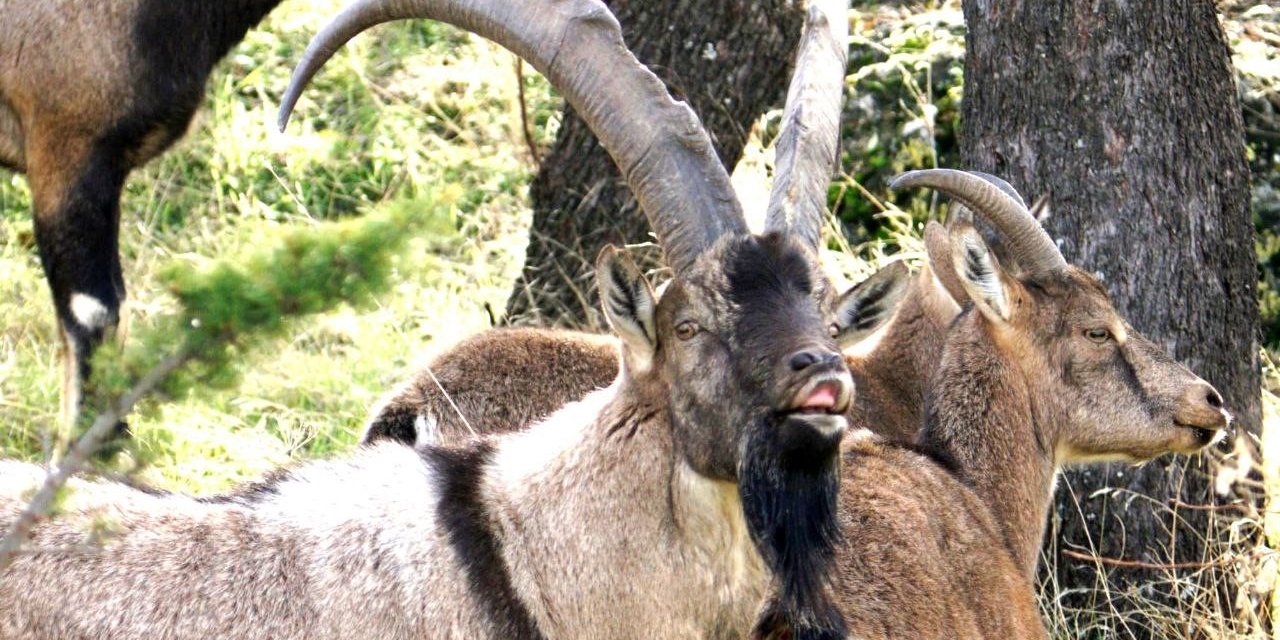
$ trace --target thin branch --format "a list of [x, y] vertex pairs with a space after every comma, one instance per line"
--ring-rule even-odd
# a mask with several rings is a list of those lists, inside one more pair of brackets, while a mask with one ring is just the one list
[[1208, 562], [1186, 562], [1164, 563], [1152, 563], [1140, 561], [1119, 559], [1078, 552], [1067, 549], [1060, 549], [1061, 554], [1069, 557], [1114, 567], [1160, 570], [1203, 569], [1221, 567], [1234, 563], [1238, 558], [1224, 558]]
[[73, 475], [83, 469], [88, 461], [114, 431], [117, 425], [143, 396], [149, 393], [174, 371], [185, 363], [192, 356], [185, 349], [168, 356], [147, 373], [135, 386], [117, 400], [116, 404], [99, 415], [91, 426], [74, 444], [55, 469], [47, 475], [44, 482], [25, 510], [21, 513], [0, 542], [0, 572], [4, 571], [13, 561], [22, 544], [27, 541], [36, 522], [47, 515], [59, 491]]
[[531, 124], [529, 118], [526, 99], [523, 66], [525, 62], [516, 55], [515, 60], [515, 68], [517, 83], [517, 92], [523, 136], [536, 170], [541, 167], [541, 158], [534, 139]]
[[1224, 504], [1220, 505], [1206, 504], [1194, 504], [1185, 502], [1175, 497], [1169, 499], [1170, 506], [1181, 509], [1218, 512], [1221, 511], [1237, 511], [1248, 515], [1254, 511], [1244, 504]]

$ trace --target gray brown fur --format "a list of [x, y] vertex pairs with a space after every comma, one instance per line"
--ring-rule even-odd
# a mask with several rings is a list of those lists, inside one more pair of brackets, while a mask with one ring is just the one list
[[82, 380], [88, 375], [91, 352], [116, 325], [125, 291], [118, 252], [119, 198], [126, 176], [183, 136], [203, 94], [205, 82], [215, 63], [280, 0], [0, 0], [0, 166], [26, 173], [32, 193], [36, 241], [61, 328], [64, 350], [63, 418], [76, 414]]
[[392, 393], [375, 410], [362, 438], [362, 443], [387, 438], [407, 443], [456, 443], [478, 434], [504, 433], [535, 423], [560, 407], [612, 382], [618, 372], [619, 342], [614, 336], [570, 331], [554, 331], [526, 328], [499, 328], [471, 336], [434, 358], [429, 365]]
[[[636, 266], [614, 254], [602, 256], [602, 297], [611, 323], [623, 337], [625, 370], [615, 384], [566, 407], [535, 428], [494, 441], [475, 442], [478, 516], [493, 533], [502, 569], [541, 636], [549, 638], [738, 638], [747, 632], [771, 577], [740, 493], [740, 456], [762, 432], [817, 429], [828, 453], [804, 455], [834, 460], [844, 420], [835, 414], [806, 415], [796, 408], [815, 381], [833, 380], [846, 403], [852, 386], [820, 318], [816, 272], [805, 272], [805, 251], [750, 238], [727, 241], [711, 252], [656, 305]], [[310, 463], [277, 475], [244, 493], [207, 500], [148, 493], [113, 483], [77, 481], [60, 517], [37, 525], [32, 549], [0, 576], [0, 636], [23, 640], [62, 638], [333, 638], [508, 637], [509, 612], [492, 610], [484, 595], [467, 587], [473, 561], [441, 523], [452, 514], [443, 489], [450, 480], [437, 452], [386, 444], [364, 449], [351, 459]], [[0, 468], [0, 527], [15, 518], [42, 475], [36, 466], [6, 462]], [[98, 518], [111, 524], [115, 534], [101, 550], [76, 547]], [[794, 365], [796, 347], [824, 355], [800, 370]], [[696, 321], [697, 331], [678, 340], [676, 327]], [[718, 361], [719, 376], [707, 375], [701, 364]], [[776, 364], [737, 376], [759, 361]]]

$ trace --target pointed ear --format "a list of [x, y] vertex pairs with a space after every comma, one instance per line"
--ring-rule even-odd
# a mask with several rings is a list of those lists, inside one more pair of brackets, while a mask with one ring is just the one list
[[998, 324], [1007, 323], [1011, 317], [1011, 278], [1005, 273], [993, 252], [988, 248], [981, 235], [972, 225], [960, 224], [951, 230], [950, 244], [952, 248], [951, 263], [968, 299], [992, 322]]
[[926, 226], [924, 234], [924, 242], [931, 272], [938, 282], [957, 304], [962, 306], [968, 302], [968, 295], [955, 272], [952, 260], [952, 252], [949, 234], [941, 224], [935, 221], [929, 221]]
[[840, 296], [835, 309], [835, 320], [836, 338], [842, 349], [848, 347], [864, 339], [892, 318], [909, 285], [909, 271], [903, 262], [895, 262], [881, 269]]
[[655, 309], [655, 297], [651, 286], [629, 255], [613, 246], [606, 246], [596, 259], [596, 274], [599, 297], [606, 317], [610, 326], [623, 342], [624, 358], [634, 370], [647, 370], [656, 348]]

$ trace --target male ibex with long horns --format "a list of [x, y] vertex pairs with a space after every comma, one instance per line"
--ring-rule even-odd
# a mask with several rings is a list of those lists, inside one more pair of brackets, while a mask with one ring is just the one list
[[[827, 569], [833, 548], [838, 449], [853, 386], [827, 326], [838, 305], [813, 260], [819, 217], [803, 210], [785, 218], [770, 217], [764, 236], [750, 235], [726, 174], [695, 116], [626, 51], [614, 17], [599, 0], [516, 1], [360, 0], [343, 12], [312, 44], [285, 99], [285, 115], [307, 81], [339, 44], [374, 24], [405, 17], [438, 18], [493, 39], [523, 56], [556, 86], [613, 155], [654, 228], [674, 276], [660, 301], [635, 266], [613, 249], [603, 252], [597, 264], [601, 306], [622, 344], [622, 369], [615, 384], [565, 408], [531, 431], [451, 449], [377, 445], [345, 460], [307, 464], [278, 474], [239, 493], [207, 499], [147, 493], [110, 483], [76, 483], [59, 517], [36, 526], [32, 549], [0, 576], [0, 636], [18, 638], [356, 638], [611, 638], [740, 637], [750, 629], [765, 591], [776, 593], [769, 618], [782, 617], [795, 638], [842, 638], [842, 620], [831, 604]], [[15, 518], [27, 488], [42, 476], [35, 466], [8, 462], [0, 471], [0, 522]], [[100, 550], [86, 551], [74, 545], [88, 525], [104, 517], [116, 524], [117, 536]], [[811, 11], [810, 26], [826, 21]]]

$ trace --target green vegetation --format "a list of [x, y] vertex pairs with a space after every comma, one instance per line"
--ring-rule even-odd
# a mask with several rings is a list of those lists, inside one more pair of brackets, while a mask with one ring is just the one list
[[[184, 376], [185, 384], [170, 384], [166, 398], [148, 400], [129, 421], [139, 455], [148, 462], [141, 479], [176, 489], [215, 492], [299, 456], [327, 455], [351, 447], [372, 404], [413, 366], [435, 340], [445, 345], [490, 324], [486, 304], [500, 309], [522, 259], [526, 184], [532, 168], [525, 157], [511, 53], [436, 23], [405, 23], [386, 26], [344, 48], [305, 95], [287, 132], [275, 132], [275, 111], [292, 67], [310, 37], [341, 3], [329, 1], [314, 4], [286, 3], [236, 49], [211, 80], [207, 103], [186, 140], [130, 179], [123, 205], [122, 250], [128, 288], [125, 374], [98, 376], [95, 398], [105, 397], [179, 344], [182, 313], [195, 313], [202, 325], [244, 330], [248, 316], [267, 324], [270, 334], [231, 345], [217, 355], [231, 361], [230, 377]], [[57, 433], [59, 374], [57, 331], [31, 232], [29, 193], [21, 176], [3, 174], [0, 184], [0, 456], [43, 458], [47, 434]], [[302, 322], [275, 323], [285, 300], [291, 311], [312, 311], [334, 295], [357, 303], [378, 282], [306, 282], [289, 277], [307, 269], [306, 260], [345, 258], [353, 265], [384, 254], [387, 291], [362, 305], [345, 304]], [[541, 77], [526, 73], [526, 95], [540, 144], [553, 140], [558, 103]], [[350, 222], [335, 229], [324, 222], [369, 213], [377, 228]], [[334, 243], [335, 234], [366, 234], [370, 244]], [[404, 243], [401, 251], [379, 251], [389, 239]], [[412, 222], [418, 229], [389, 227], [389, 221]], [[270, 293], [250, 285], [273, 282]]]
[[[96, 404], [118, 393], [161, 357], [185, 348], [202, 358], [128, 419], [135, 438], [121, 463], [143, 462], [142, 481], [177, 490], [213, 493], [297, 458], [331, 455], [351, 448], [371, 406], [430, 353], [490, 324], [490, 308], [501, 309], [523, 258], [527, 183], [535, 168], [525, 147], [512, 54], [449, 28], [421, 22], [386, 25], [344, 47], [305, 94], [286, 133], [274, 131], [275, 110], [293, 65], [309, 38], [342, 2], [292, 0], [281, 7], [220, 65], [190, 136], [129, 181], [123, 205], [122, 246], [129, 300], [124, 311], [131, 332], [124, 344], [103, 350], [92, 397]], [[857, 280], [890, 256], [920, 257], [919, 229], [935, 200], [920, 194], [897, 195], [897, 208], [881, 206], [888, 177], [908, 168], [956, 164], [964, 28], [955, 3], [921, 12], [879, 2], [855, 13], [852, 94], [844, 117], [844, 177], [832, 185], [833, 225], [842, 228], [824, 259]], [[21, 176], [0, 173], [0, 456], [40, 460], [58, 436], [59, 340], [32, 236], [29, 193]], [[1272, 349], [1280, 345], [1280, 171], [1276, 169], [1280, 91], [1280, 12], [1261, 6], [1238, 11], [1226, 22], [1241, 74], [1254, 175], [1264, 316]], [[1267, 535], [1247, 562], [1230, 561], [1254, 608], [1274, 597], [1280, 522], [1272, 509], [1240, 515], [1241, 531], [1264, 522]], [[557, 129], [559, 104], [542, 78], [527, 70], [524, 89], [536, 144], [549, 147]], [[1115, 627], [1104, 611], [1091, 621], [1055, 607], [1053, 585], [1046, 585], [1045, 614], [1061, 638]], [[768, 161], [758, 132], [734, 178], [743, 191], [762, 185]], [[1223, 621], [1213, 602], [1196, 601], [1168, 614], [1172, 628], [1187, 619], [1207, 629]], [[1269, 496], [1280, 490], [1279, 455], [1258, 460], [1230, 458], [1245, 475], [1262, 466]], [[1280, 401], [1264, 391], [1268, 426], [1280, 422]], [[1269, 386], [1280, 390], [1280, 372], [1268, 363]], [[1273, 451], [1278, 429], [1268, 428], [1262, 447]], [[765, 139], [778, 118], [762, 118]]]

